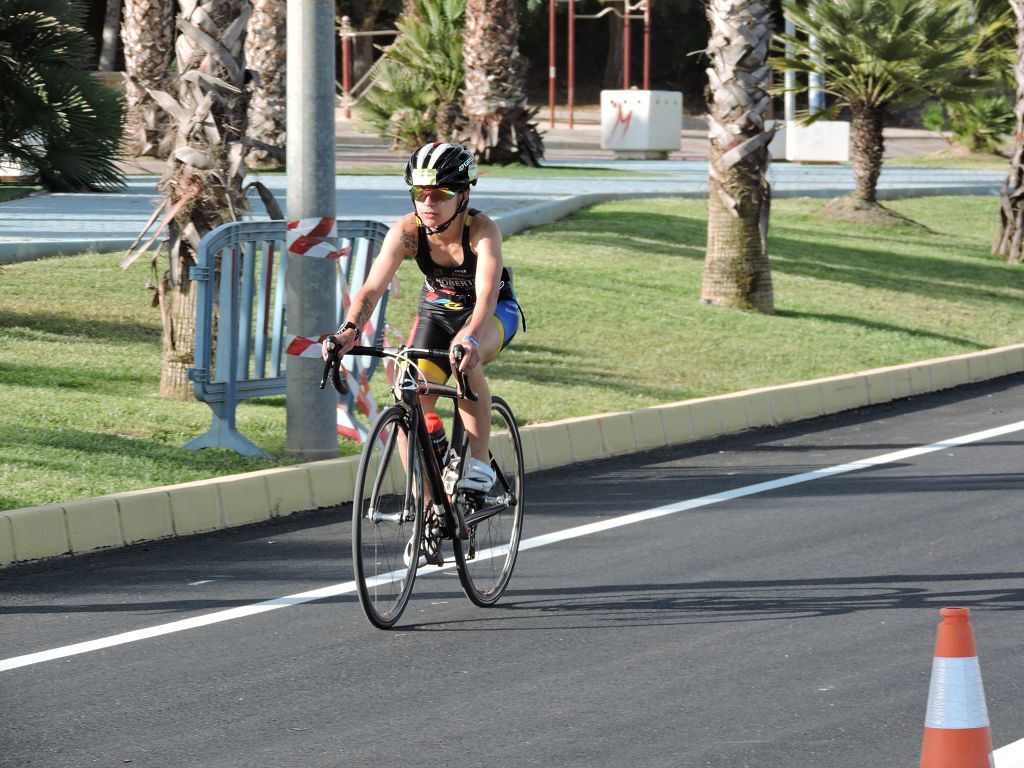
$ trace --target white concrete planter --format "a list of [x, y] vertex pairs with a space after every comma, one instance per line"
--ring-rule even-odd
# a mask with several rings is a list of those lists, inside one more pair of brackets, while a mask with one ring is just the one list
[[0, 156], [0, 182], [9, 183], [27, 183], [35, 179], [36, 173], [34, 169], [26, 169], [16, 164], [8, 158]]
[[[826, 121], [822, 120], [807, 126], [802, 125], [795, 121], [788, 121], [781, 132], [785, 159], [792, 162], [827, 162], [842, 163], [849, 162], [850, 154], [850, 123], [843, 121]], [[773, 157], [778, 157], [773, 150]], [[779, 141], [778, 133], [775, 140]]]
[[666, 159], [669, 152], [678, 151], [681, 147], [683, 98], [681, 92], [632, 90], [607, 90], [601, 92], [601, 148], [614, 150], [617, 159]]
[[[20, 162], [6, 156], [0, 155], [0, 181], [10, 183], [27, 183], [35, 178], [37, 173], [36, 168], [23, 166]], [[42, 143], [37, 136], [24, 136], [18, 140], [24, 147], [39, 147]]]

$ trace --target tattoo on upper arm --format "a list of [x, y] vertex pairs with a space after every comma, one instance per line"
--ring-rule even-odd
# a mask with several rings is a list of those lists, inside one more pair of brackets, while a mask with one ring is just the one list
[[411, 257], [415, 255], [418, 244], [418, 239], [415, 234], [408, 232], [403, 232], [401, 238], [406, 257]]

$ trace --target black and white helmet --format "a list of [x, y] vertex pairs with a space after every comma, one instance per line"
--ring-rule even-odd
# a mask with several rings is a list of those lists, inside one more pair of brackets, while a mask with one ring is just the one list
[[414, 151], [407, 162], [404, 179], [408, 185], [436, 187], [445, 187], [462, 190], [476, 184], [478, 174], [476, 161], [472, 153], [458, 145], [441, 142], [434, 142], [425, 145]]

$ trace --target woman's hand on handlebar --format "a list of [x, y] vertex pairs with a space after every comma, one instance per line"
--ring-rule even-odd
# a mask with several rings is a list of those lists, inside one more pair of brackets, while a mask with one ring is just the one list
[[331, 335], [324, 339], [321, 351], [323, 360], [327, 361], [331, 353], [329, 346], [329, 342], [333, 341], [336, 346], [336, 355], [340, 358], [347, 354], [355, 345], [359, 335], [352, 329], [345, 329]]
[[[480, 357], [478, 347], [478, 342], [472, 335], [467, 335], [458, 341], [453, 342], [450, 354], [450, 362], [454, 370], [457, 366], [462, 373], [467, 373], [480, 364]], [[463, 351], [461, 362], [456, 360], [455, 351], [456, 347], [460, 347]]]

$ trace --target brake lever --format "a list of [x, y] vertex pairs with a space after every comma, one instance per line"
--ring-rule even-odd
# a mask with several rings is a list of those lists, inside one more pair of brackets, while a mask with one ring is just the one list
[[478, 401], [478, 395], [472, 390], [467, 377], [460, 367], [461, 362], [465, 355], [465, 351], [461, 345], [455, 347], [452, 352], [452, 356], [455, 363], [454, 370], [460, 396], [474, 402]]
[[328, 356], [325, 363], [321, 380], [319, 386], [321, 390], [325, 388], [328, 377], [330, 377], [333, 386], [339, 394], [346, 395], [350, 392], [346, 382], [340, 377], [341, 357], [337, 352], [338, 346], [336, 341], [332, 338], [327, 340]]

